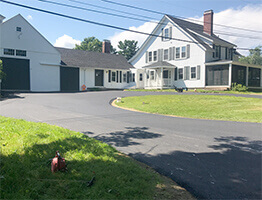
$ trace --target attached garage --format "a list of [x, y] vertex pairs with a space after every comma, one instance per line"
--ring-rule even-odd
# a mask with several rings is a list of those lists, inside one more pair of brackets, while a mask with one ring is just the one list
[[71, 67], [60, 67], [60, 83], [61, 91], [64, 92], [72, 92], [79, 91], [79, 68]]
[[3, 57], [1, 58], [0, 58], [3, 62], [3, 71], [6, 75], [5, 79], [3, 80], [2, 81], [1, 86], [2, 90], [6, 90], [25, 91], [30, 91], [30, 63], [28, 59], [24, 59], [10, 58]]

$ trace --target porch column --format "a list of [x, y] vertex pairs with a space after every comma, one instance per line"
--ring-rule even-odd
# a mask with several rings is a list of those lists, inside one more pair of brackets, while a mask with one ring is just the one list
[[260, 70], [260, 87], [262, 87], [262, 67]]
[[231, 87], [232, 83], [232, 63], [230, 63], [229, 66], [229, 85], [227, 86]]
[[246, 67], [246, 86], [248, 86], [248, 79], [249, 67]]
[[161, 79], [160, 80], [162, 81], [160, 82], [161, 84], [161, 89], [163, 89], [163, 67], [161, 67], [161, 75], [160, 73]]

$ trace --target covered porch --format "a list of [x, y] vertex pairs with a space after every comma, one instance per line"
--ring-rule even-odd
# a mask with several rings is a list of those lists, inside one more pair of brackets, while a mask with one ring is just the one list
[[248, 88], [261, 89], [262, 87], [262, 66], [256, 65], [246, 64], [234, 61], [218, 61], [214, 62], [206, 63], [206, 79], [205, 83], [206, 87], [231, 87], [232, 83], [235, 83], [244, 85], [248, 87]]
[[145, 76], [144, 87], [146, 89], [160, 89], [173, 88], [174, 86], [174, 81], [175, 71], [176, 67], [173, 65], [165, 61], [160, 61], [151, 64], [142, 68], [146, 69], [145, 70], [146, 78]]

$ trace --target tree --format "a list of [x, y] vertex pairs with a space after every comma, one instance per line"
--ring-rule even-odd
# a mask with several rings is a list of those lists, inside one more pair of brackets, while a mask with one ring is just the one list
[[[82, 41], [80, 45], [78, 45], [76, 44], [74, 49], [89, 51], [103, 52], [102, 51], [102, 41], [101, 41], [98, 39], [94, 37], [87, 37], [89, 38], [85, 38], [84, 41]], [[115, 54], [116, 52], [116, 48], [115, 50], [111, 44], [110, 49], [110, 53]]]
[[262, 53], [261, 55], [262, 48], [261, 50], [262, 46], [259, 46], [254, 49], [249, 50], [249, 55], [245, 57], [246, 56], [241, 57], [239, 60], [240, 62], [248, 64], [262, 65]]
[[89, 38], [85, 38], [84, 41], [82, 41], [80, 45], [75, 44], [75, 49], [89, 51], [93, 51], [102, 52], [102, 42], [96, 38], [94, 37], [87, 37]]
[[124, 42], [120, 41], [119, 42], [118, 47], [120, 50], [119, 49], [118, 54], [122, 55], [128, 60], [134, 56], [138, 49], [137, 45], [138, 41], [130, 40], [124, 40]]
[[1, 58], [0, 60], [0, 80], [3, 80], [4, 79], [6, 75], [3, 71], [3, 64]]

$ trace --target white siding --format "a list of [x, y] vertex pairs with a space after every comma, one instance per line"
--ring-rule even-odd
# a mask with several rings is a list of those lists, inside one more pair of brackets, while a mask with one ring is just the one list
[[[0, 48], [1, 56], [13, 58], [28, 59], [30, 60], [30, 87], [31, 91], [60, 91], [60, 71], [59, 66], [61, 59], [60, 55], [52, 45], [34, 28], [20, 15], [18, 15], [1, 24]], [[15, 56], [11, 56], [3, 55], [3, 49], [5, 48], [18, 49], [27, 51], [27, 57]], [[21, 27], [22, 31], [17, 33], [16, 27]], [[40, 63], [47, 63], [52, 65], [44, 65]]]

